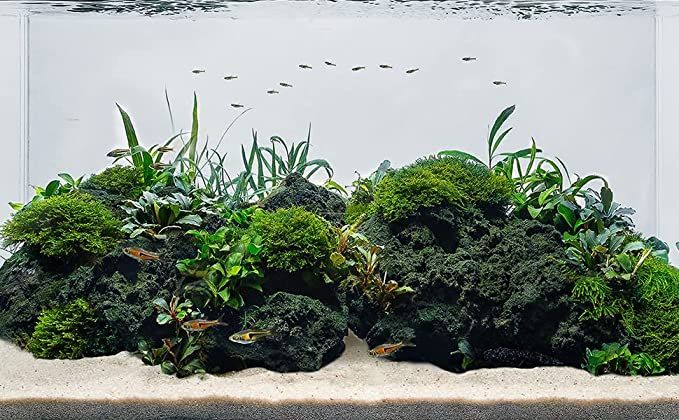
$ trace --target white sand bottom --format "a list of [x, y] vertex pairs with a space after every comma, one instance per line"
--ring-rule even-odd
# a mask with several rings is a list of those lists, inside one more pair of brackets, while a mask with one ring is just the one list
[[679, 401], [679, 376], [629, 377], [610, 375], [595, 377], [583, 370], [560, 367], [548, 367], [528, 369], [501, 368], [476, 370], [460, 374], [451, 373], [429, 364], [390, 361], [369, 357], [365, 343], [352, 335], [346, 338], [347, 349], [340, 358], [317, 372], [281, 374], [258, 368], [220, 375], [195, 376], [183, 379], [161, 374], [159, 367], [146, 366], [136, 356], [125, 352], [112, 356], [74, 360], [41, 360], [5, 341], [0, 342], [0, 401], [27, 399], [65, 399], [98, 400], [153, 399], [159, 400], [218, 398], [257, 400], [266, 403], [306, 400], [331, 403], [343, 402], [418, 401], [532, 401], [550, 399], [565, 399], [577, 401], [590, 401], [615, 399], [639, 402], [659, 400]]

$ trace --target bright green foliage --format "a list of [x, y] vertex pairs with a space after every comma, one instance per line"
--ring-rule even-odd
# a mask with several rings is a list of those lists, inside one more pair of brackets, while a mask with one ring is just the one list
[[434, 207], [440, 205], [456, 205], [460, 206], [475, 205], [482, 207], [503, 207], [508, 203], [513, 190], [511, 181], [503, 176], [494, 174], [486, 167], [474, 162], [454, 157], [426, 158], [412, 165], [388, 174], [376, 188], [374, 195], [374, 209], [388, 221], [394, 221], [411, 215], [420, 209]]
[[679, 270], [662, 261], [655, 258], [649, 258], [639, 271], [637, 278], [637, 301], [633, 310], [624, 315], [624, 322], [631, 336], [639, 346], [641, 350], [651, 355], [663, 365], [675, 372], [679, 371]]
[[36, 202], [20, 211], [9, 221], [2, 226], [0, 233], [5, 240], [6, 246], [24, 242], [37, 248], [43, 255], [53, 257], [70, 257], [81, 254], [104, 255], [114, 247], [120, 235], [119, 231], [120, 223], [106, 207], [94, 198], [84, 193], [75, 192], [59, 195]]
[[84, 182], [82, 186], [84, 188], [103, 190], [111, 194], [119, 195], [130, 198], [137, 198], [140, 196], [144, 186], [141, 171], [137, 168], [130, 166], [115, 165], [98, 174], [93, 175]]
[[277, 210], [273, 212], [263, 212], [255, 215], [251, 228], [252, 232], [261, 235], [265, 249], [267, 267], [292, 272], [316, 267], [331, 255], [333, 251], [333, 243], [332, 232], [328, 223], [318, 216], [300, 207], [292, 207]]
[[28, 343], [29, 350], [38, 358], [78, 359], [88, 354], [88, 349], [96, 342], [99, 332], [97, 328], [98, 319], [94, 310], [84, 299], [78, 299], [63, 307], [44, 310], [40, 316], [34, 331]]
[[365, 215], [369, 213], [374, 197], [374, 193], [377, 186], [384, 178], [390, 169], [391, 164], [389, 160], [384, 160], [374, 172], [369, 177], [365, 178], [360, 177], [352, 183], [354, 190], [347, 204], [344, 219], [347, 224], [352, 224]]
[[593, 350], [587, 349], [586, 356], [586, 362], [582, 367], [588, 370], [591, 374], [596, 375], [607, 373], [613, 373], [625, 375], [656, 375], [664, 372], [664, 369], [657, 360], [645, 353], [632, 353], [629, 349], [627, 344], [623, 345], [616, 343], [604, 344], [600, 350]]
[[25, 205], [21, 203], [13, 202], [9, 203], [13, 210], [17, 211], [32, 204], [53, 196], [64, 194], [77, 190], [80, 188], [83, 177], [75, 178], [66, 172], [58, 174], [59, 179], [52, 180], [45, 187], [33, 186], [35, 194], [32, 200]]
[[166, 239], [165, 231], [173, 230], [179, 230], [189, 227], [198, 227], [202, 222], [202, 218], [198, 213], [205, 204], [197, 199], [193, 200], [179, 192], [166, 197], [161, 197], [153, 193], [145, 191], [138, 201], [128, 200], [123, 208], [128, 215], [125, 220], [126, 224], [122, 228], [123, 232], [127, 233], [133, 238], [143, 234], [158, 239]]

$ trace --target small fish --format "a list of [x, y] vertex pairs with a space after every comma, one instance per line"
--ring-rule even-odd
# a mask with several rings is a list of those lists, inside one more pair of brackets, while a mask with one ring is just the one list
[[149, 166], [155, 170], [160, 171], [161, 171], [171, 167], [171, 165], [166, 163], [156, 162], [152, 164]]
[[115, 149], [107, 153], [107, 157], [117, 158], [126, 156], [130, 154], [130, 149], [124, 149], [120, 148], [122, 149]]
[[124, 248], [123, 253], [128, 256], [139, 261], [159, 260], [161, 256], [157, 253], [152, 252], [139, 248]]
[[381, 357], [388, 356], [394, 353], [400, 349], [406, 347], [415, 347], [415, 345], [411, 343], [405, 342], [401, 342], [397, 343], [389, 343], [380, 345], [370, 350], [369, 353], [372, 356], [377, 357]]
[[419, 68], [413, 68], [415, 69], [410, 69], [405, 72], [407, 74], [411, 74], [416, 72], [419, 71]]
[[267, 94], [273, 95], [274, 94], [279, 94], [279, 91], [275, 90], [271, 89], [273, 90], [269, 90], [268, 89]]
[[234, 75], [228, 75], [230, 76], [226, 76], [225, 75], [224, 80], [233, 80], [238, 78], [238, 76]]
[[478, 59], [475, 57], [471, 57], [467, 56], [469, 57], [464, 57], [463, 56], [462, 61], [468, 62], [471, 61], [475, 61]]
[[507, 85], [507, 82], [501, 81], [493, 81], [493, 84], [497, 86], [503, 85]]
[[244, 106], [244, 105], [236, 103], [232, 103], [231, 106], [234, 108], [243, 108]]
[[357, 66], [359, 67], [354, 67], [350, 70], [355, 71], [359, 71], [365, 69], [365, 66]]
[[393, 67], [391, 65], [385, 64], [380, 64], [379, 67], [383, 69], [392, 69]]
[[268, 336], [272, 335], [272, 331], [268, 330], [251, 329], [247, 329], [231, 335], [228, 339], [234, 343], [247, 345], [248, 344], [252, 344], [261, 339]]
[[173, 151], [173, 148], [169, 146], [160, 146], [162, 147], [158, 147], [157, 152], [162, 153], [168, 153]]
[[201, 69], [195, 69], [191, 71], [193, 72], [192, 73], [196, 74], [205, 73], [205, 70]]
[[336, 66], [336, 64], [332, 62], [328, 61], [323, 62], [328, 66]]
[[181, 328], [189, 332], [198, 332], [203, 331], [211, 327], [219, 325], [225, 326], [228, 325], [219, 320], [215, 320], [195, 319], [182, 323]]
[[299, 67], [303, 69], [312, 69], [312, 66], [311, 66], [304, 64], [300, 64]]
[[283, 82], [279, 83], [280, 86], [288, 88], [290, 88], [294, 87], [290, 84]]

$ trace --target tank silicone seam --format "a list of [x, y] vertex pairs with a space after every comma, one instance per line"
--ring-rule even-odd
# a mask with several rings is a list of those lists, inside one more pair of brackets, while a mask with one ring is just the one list
[[26, 11], [22, 11], [19, 15], [20, 22], [21, 40], [20, 65], [20, 160], [21, 172], [19, 177], [21, 196], [23, 202], [27, 202], [29, 198], [29, 179], [30, 131], [30, 14]]

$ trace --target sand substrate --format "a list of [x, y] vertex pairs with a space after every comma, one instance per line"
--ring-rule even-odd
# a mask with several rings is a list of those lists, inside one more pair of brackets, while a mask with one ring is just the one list
[[428, 364], [395, 362], [368, 357], [366, 344], [352, 335], [346, 340], [347, 348], [341, 358], [317, 372], [280, 374], [257, 368], [217, 376], [209, 375], [180, 379], [162, 374], [159, 368], [146, 366], [134, 355], [125, 352], [112, 356], [71, 361], [41, 360], [5, 341], [0, 341], [0, 418], [221, 418], [225, 419], [286, 418], [324, 419], [333, 418], [595, 418], [636, 418], [679, 419], [679, 375], [649, 378], [608, 375], [595, 378], [582, 370], [569, 368], [485, 369], [456, 375]]

